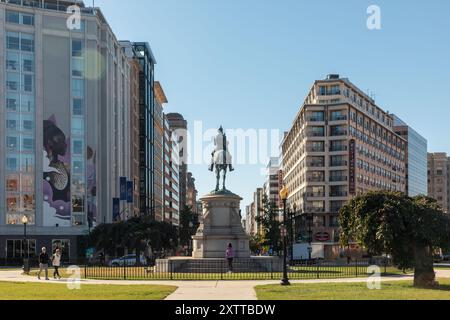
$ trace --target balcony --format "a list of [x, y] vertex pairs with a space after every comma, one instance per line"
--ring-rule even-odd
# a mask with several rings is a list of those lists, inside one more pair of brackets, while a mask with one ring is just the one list
[[307, 131], [307, 137], [325, 137], [325, 135], [324, 131], [322, 132], [309, 131], [308, 133]]
[[325, 208], [315, 207], [307, 207], [307, 212], [317, 213], [321, 213], [325, 212]]
[[347, 181], [347, 176], [330, 176], [329, 178], [329, 182], [342, 182]]
[[315, 117], [311, 116], [313, 117], [308, 117], [307, 120], [309, 122], [323, 122], [325, 121], [324, 117]]
[[323, 147], [321, 148], [317, 147], [310, 147], [306, 149], [308, 153], [309, 152], [325, 152], [325, 148]]
[[310, 198], [319, 197], [319, 198], [321, 197], [325, 197], [325, 193], [323, 192], [308, 192], [307, 191], [306, 196]]

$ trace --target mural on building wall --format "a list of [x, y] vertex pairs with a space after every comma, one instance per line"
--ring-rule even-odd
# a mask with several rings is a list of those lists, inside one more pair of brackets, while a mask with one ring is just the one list
[[43, 209], [44, 221], [44, 226], [53, 226], [58, 225], [62, 227], [71, 225], [71, 221], [70, 168], [70, 140], [58, 126], [55, 117], [54, 116], [44, 121], [43, 130], [43, 193], [44, 205]]
[[94, 226], [97, 222], [97, 194], [96, 185], [97, 187], [96, 180], [96, 153], [91, 146], [88, 146], [87, 149], [87, 193], [88, 218]]

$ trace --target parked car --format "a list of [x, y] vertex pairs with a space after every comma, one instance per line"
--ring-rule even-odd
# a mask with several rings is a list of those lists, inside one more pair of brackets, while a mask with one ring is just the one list
[[444, 256], [442, 254], [438, 253], [436, 253], [435, 255], [434, 253], [433, 259], [434, 263], [442, 263], [440, 262], [444, 261]]
[[445, 254], [443, 256], [443, 260], [446, 261], [450, 261], [450, 253]]
[[[136, 264], [136, 255], [134, 254], [130, 254], [119, 258], [111, 260], [109, 264], [111, 266], [125, 266], [123, 265], [131, 266], [135, 266]], [[147, 265], [147, 262], [144, 256], [140, 256], [140, 264], [143, 265]]]

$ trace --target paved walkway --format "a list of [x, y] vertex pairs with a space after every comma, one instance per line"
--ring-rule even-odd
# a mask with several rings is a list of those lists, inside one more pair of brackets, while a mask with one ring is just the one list
[[[167, 297], [166, 300], [256, 300], [255, 286], [271, 284], [279, 284], [279, 281], [139, 281], [117, 280], [101, 280], [81, 279], [81, 284], [99, 284], [122, 285], [172, 285], [178, 287], [176, 291]], [[17, 282], [40, 282], [66, 284], [65, 280], [53, 280], [47, 281], [43, 280], [39, 280], [35, 277], [22, 275], [20, 271], [0, 271], [0, 281]], [[292, 284], [301, 283], [345, 283], [366, 282], [367, 278], [349, 278], [347, 279], [326, 279], [304, 280], [291, 280]], [[396, 276], [382, 277], [381, 281], [400, 281], [404, 280], [413, 281], [412, 275], [394, 275]], [[450, 270], [436, 270], [437, 278], [450, 278]]]

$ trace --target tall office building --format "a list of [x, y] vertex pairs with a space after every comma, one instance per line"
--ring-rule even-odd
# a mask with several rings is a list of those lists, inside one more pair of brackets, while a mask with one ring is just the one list
[[179, 195], [180, 191], [179, 174], [180, 153], [178, 143], [179, 139], [175, 133], [171, 131], [166, 117], [164, 114], [164, 155], [163, 159], [164, 187], [163, 193], [164, 195], [164, 221], [168, 222], [175, 226], [179, 226], [179, 213], [180, 209], [179, 204]]
[[450, 212], [450, 159], [446, 153], [428, 153], [428, 196], [429, 196], [437, 200], [440, 205], [445, 212]]
[[186, 194], [186, 205], [191, 208], [192, 212], [196, 215], [198, 213], [197, 210], [197, 198], [198, 192], [195, 185], [195, 178], [194, 178], [192, 173], [188, 171], [187, 175]]
[[154, 197], [155, 219], [158, 221], [163, 221], [164, 204], [163, 195], [163, 172], [164, 168], [163, 164], [164, 150], [164, 124], [163, 105], [168, 102], [167, 98], [160, 83], [156, 80], [154, 84], [155, 96], [154, 127]]
[[[47, 0], [39, 1], [0, 1], [0, 67], [0, 99], [5, 107], [0, 109], [0, 204], [0, 258], [16, 259], [21, 257], [27, 248], [32, 258], [39, 247], [45, 246], [51, 250], [57, 247], [62, 247], [64, 259], [77, 257], [77, 237], [88, 232], [90, 223], [110, 222], [126, 216], [128, 205], [123, 201], [113, 203], [113, 198], [120, 198], [120, 177], [130, 177], [130, 98], [130, 66], [121, 46], [99, 9], [85, 7], [82, 1]], [[66, 8], [74, 3], [81, 9], [81, 20], [79, 25], [68, 25]], [[25, 215], [28, 219], [28, 243], [23, 242], [23, 232], [22, 219]]]
[[427, 140], [414, 130], [398, 117], [394, 115], [394, 130], [398, 135], [402, 137], [407, 141], [406, 164], [406, 191], [409, 197], [413, 197], [419, 195], [426, 195], [428, 191], [427, 188]]
[[272, 157], [269, 161], [266, 170], [266, 181], [264, 184], [264, 192], [266, 195], [268, 200], [274, 205], [275, 209], [281, 208], [280, 206], [279, 208], [280, 200], [279, 194], [280, 190], [280, 176], [281, 172], [280, 167], [280, 159], [277, 157]]
[[179, 165], [179, 206], [181, 211], [187, 204], [187, 174], [188, 170], [187, 161], [188, 152], [187, 147], [187, 122], [181, 114], [177, 113], [170, 113], [165, 115], [168, 121], [170, 130], [175, 133], [179, 140], [177, 142], [179, 149], [180, 154], [179, 157], [180, 162]]
[[155, 119], [155, 105], [154, 68], [156, 61], [149, 44], [145, 42], [139, 42], [121, 41], [120, 44], [128, 59], [135, 58], [139, 64], [139, 182], [138, 186], [139, 190], [139, 210], [141, 215], [146, 215], [156, 219], [161, 219], [161, 211], [157, 212], [155, 199], [157, 198], [155, 188], [155, 162], [157, 157], [155, 157], [155, 137], [157, 137], [155, 124], [161, 121]]
[[[284, 184], [289, 188], [288, 204], [303, 212], [313, 214], [313, 227], [312, 242], [322, 246], [325, 258], [332, 258], [340, 254], [339, 239], [338, 210], [353, 196], [372, 190], [387, 190], [404, 192], [406, 187], [405, 159], [406, 155], [406, 141], [393, 131], [393, 116], [379, 108], [373, 100], [349, 81], [336, 75], [330, 75], [324, 80], [319, 80], [314, 83], [282, 144]], [[298, 237], [304, 239], [310, 235], [306, 231], [306, 215], [302, 214], [296, 220]]]

